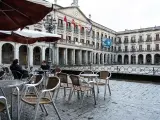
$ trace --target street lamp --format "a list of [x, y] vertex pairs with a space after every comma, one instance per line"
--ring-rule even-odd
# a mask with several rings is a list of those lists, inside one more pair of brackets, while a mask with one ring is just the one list
[[[54, 12], [54, 19], [51, 14], [47, 15], [45, 20], [44, 21], [44, 26], [47, 31], [47, 32], [52, 33], [54, 30], [54, 35], [55, 33], [56, 26], [57, 22], [56, 24], [55, 13], [55, 9]], [[48, 63], [51, 68], [52, 61], [51, 58], [52, 55], [51, 54], [51, 44], [49, 41], [49, 54]]]

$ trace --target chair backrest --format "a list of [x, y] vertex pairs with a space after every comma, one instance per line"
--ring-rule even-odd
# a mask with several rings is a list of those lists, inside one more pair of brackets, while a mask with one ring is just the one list
[[18, 71], [16, 71], [12, 70], [12, 72], [14, 79], [22, 79], [23, 75], [23, 74]]
[[4, 71], [0, 71], [0, 80], [2, 80], [5, 74], [5, 72]]
[[6, 73], [10, 73], [9, 68], [8, 67], [4, 67]]
[[53, 91], [58, 87], [60, 83], [60, 79], [59, 78], [54, 76], [55, 77], [50, 77], [48, 78], [48, 82], [46, 88], [48, 90]]
[[80, 73], [81, 74], [93, 74], [95, 73], [91, 70], [85, 70]]
[[41, 83], [43, 79], [43, 75], [39, 74], [40, 75], [36, 75], [35, 78], [34, 84]]
[[72, 82], [73, 86], [80, 86], [80, 80], [78, 75], [70, 75], [70, 78]]
[[111, 77], [111, 73], [107, 71], [100, 71], [99, 74], [100, 74], [99, 77], [101, 79], [107, 79]]
[[67, 76], [69, 76], [65, 73], [57, 73], [57, 77], [59, 77], [61, 83], [68, 83]]

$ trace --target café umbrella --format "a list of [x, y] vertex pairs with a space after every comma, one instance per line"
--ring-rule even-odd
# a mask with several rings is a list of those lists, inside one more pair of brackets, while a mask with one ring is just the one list
[[52, 11], [53, 5], [50, 3], [43, 0], [0, 0], [0, 9], [1, 7], [0, 14], [0, 30], [17, 30], [19, 28], [24, 28], [25, 26], [35, 24], [43, 19], [46, 15]]
[[[61, 39], [61, 36], [56, 34], [49, 33], [36, 31], [31, 30], [27, 30], [23, 29], [24, 30], [10, 31], [4, 31], [0, 30], [0, 40], [3, 41], [13, 42], [17, 43], [26, 44], [28, 46], [29, 44], [33, 44], [37, 42], [56, 42]], [[28, 50], [27, 48], [27, 52], [28, 54]], [[28, 66], [29, 68], [29, 64], [28, 62]], [[29, 57], [28, 58], [29, 60]]]

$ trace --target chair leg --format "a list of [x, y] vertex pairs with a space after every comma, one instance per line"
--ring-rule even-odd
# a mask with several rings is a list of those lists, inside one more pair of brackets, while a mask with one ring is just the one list
[[66, 88], [64, 86], [64, 97], [66, 97]]
[[42, 105], [46, 113], [46, 117], [48, 114], [48, 113], [43, 103]]
[[74, 91], [74, 89], [71, 88], [70, 94], [68, 98], [68, 103], [71, 99]]
[[107, 84], [108, 86], [110, 96], [111, 96], [111, 92], [109, 84]]
[[86, 93], [82, 92], [82, 96], [81, 105], [82, 107], [83, 103], [85, 94]]
[[7, 101], [5, 100], [6, 111], [7, 113], [8, 120], [11, 120], [11, 118], [9, 113]]
[[104, 99], [105, 101], [106, 91], [107, 84], [105, 84], [104, 96]]
[[39, 104], [39, 99], [36, 106], [36, 110], [34, 120], [36, 120], [38, 110]]
[[55, 110], [57, 115], [58, 115], [59, 120], [61, 120], [61, 118], [55, 105], [53, 101], [52, 100], [52, 104]]
[[96, 106], [96, 99], [94, 87], [92, 89], [94, 98], [94, 102]]
[[57, 91], [56, 95], [55, 100], [57, 99], [60, 88], [60, 85], [57, 90]]
[[42, 105], [40, 105], [41, 111], [44, 112]]

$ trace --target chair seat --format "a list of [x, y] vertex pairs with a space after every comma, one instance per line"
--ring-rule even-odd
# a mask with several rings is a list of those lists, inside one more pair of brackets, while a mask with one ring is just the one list
[[[27, 103], [31, 105], [36, 105], [37, 103], [38, 97], [35, 95], [26, 95], [23, 99], [22, 97], [22, 101]], [[39, 104], [48, 104], [52, 102], [49, 98], [44, 97], [43, 96], [40, 100]]]
[[82, 92], [87, 91], [88, 91], [92, 89], [92, 87], [88, 86], [78, 86], [73, 88], [75, 88], [75, 90], [80, 91], [84, 91]]
[[0, 112], [4, 111], [5, 109], [5, 104], [2, 102], [0, 102]]
[[62, 87], [69, 88], [73, 87], [72, 83], [61, 83], [60, 87], [61, 86]]

